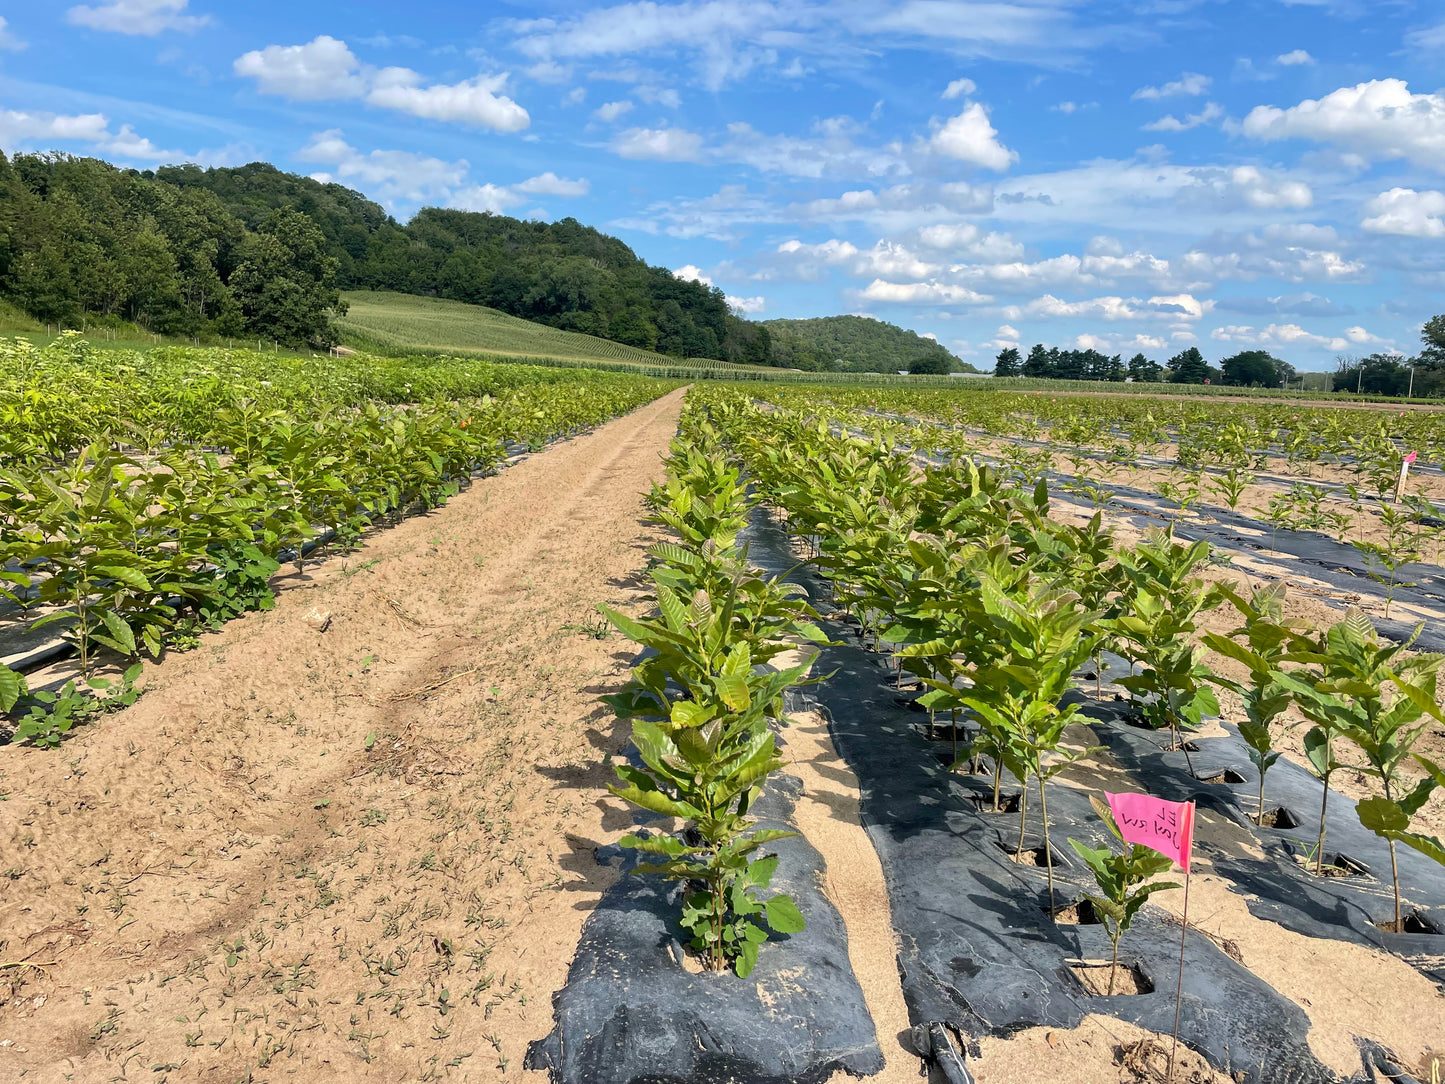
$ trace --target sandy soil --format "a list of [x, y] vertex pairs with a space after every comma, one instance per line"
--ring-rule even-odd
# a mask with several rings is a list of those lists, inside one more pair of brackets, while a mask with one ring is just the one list
[[149, 669], [138, 705], [86, 729], [56, 753], [8, 747], [0, 761], [0, 961], [45, 964], [0, 971], [0, 1079], [114, 1079], [483, 1080], [520, 1079], [526, 1044], [551, 1028], [550, 994], [562, 985], [585, 916], [614, 874], [592, 860], [596, 844], [614, 839], [631, 822], [605, 794], [609, 759], [626, 740], [595, 696], [624, 682], [632, 648], [616, 636], [598, 640], [577, 627], [594, 620], [596, 604], [637, 605], [634, 572], [645, 563], [642, 497], [656, 477], [681, 406], [681, 391], [475, 485], [435, 514], [410, 520], [287, 583], [275, 611], [238, 620], [191, 652]]
[[[883, 1072], [867, 1079], [878, 1084], [917, 1084], [923, 1063], [912, 1047], [908, 1014], [898, 976], [897, 951], [881, 863], [861, 821], [857, 779], [834, 749], [825, 719], [815, 711], [794, 715], [783, 733], [788, 772], [801, 778], [805, 790], [795, 812], [798, 827], [826, 861], [825, 891], [843, 918], [848, 934], [850, 962], [860, 982], [886, 1063]], [[845, 1074], [836, 1074], [836, 1084], [850, 1078]]]
[[[1219, 943], [1228, 942], [1248, 969], [1282, 994], [1301, 1006], [1312, 1021], [1308, 1038], [1312, 1051], [1321, 1061], [1346, 1077], [1360, 1071], [1360, 1057], [1354, 1035], [1379, 1041], [1413, 1066], [1425, 1064], [1427, 1052], [1445, 1056], [1445, 998], [1431, 981], [1399, 957], [1342, 941], [1307, 937], [1249, 914], [1246, 897], [1230, 889], [1228, 881], [1211, 873], [1208, 861], [1200, 860], [1192, 875], [1190, 890], [1190, 924]], [[1176, 891], [1159, 893], [1150, 898], [1179, 918], [1184, 894]], [[1216, 822], [1205, 830], [1234, 830], [1223, 819], [1207, 812], [1201, 816]]]

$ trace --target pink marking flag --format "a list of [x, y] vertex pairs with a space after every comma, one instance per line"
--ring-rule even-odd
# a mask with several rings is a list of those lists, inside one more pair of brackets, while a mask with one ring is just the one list
[[1408, 464], [1412, 464], [1416, 461], [1418, 452], [1414, 451], [1410, 451], [1404, 458], [1404, 462]]
[[1105, 792], [1111, 811], [1123, 837], [1129, 843], [1142, 845], [1155, 850], [1176, 862], [1188, 874], [1189, 868], [1195, 807], [1193, 802], [1176, 803], [1138, 793], [1116, 794]]

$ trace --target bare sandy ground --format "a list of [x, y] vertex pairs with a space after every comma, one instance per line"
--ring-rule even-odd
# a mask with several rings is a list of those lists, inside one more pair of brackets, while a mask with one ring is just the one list
[[632, 648], [617, 636], [596, 640], [584, 630], [599, 603], [635, 604], [634, 574], [645, 562], [642, 502], [676, 427], [681, 391], [476, 484], [435, 514], [407, 521], [287, 585], [273, 613], [250, 615], [146, 673], [147, 694], [132, 708], [86, 729], [56, 753], [11, 747], [0, 752], [0, 961], [45, 964], [0, 970], [0, 1080], [518, 1080], [527, 1043], [550, 1030], [552, 992], [562, 986], [585, 916], [613, 875], [592, 854], [631, 823], [605, 795], [609, 759], [627, 740], [595, 697], [624, 682]]

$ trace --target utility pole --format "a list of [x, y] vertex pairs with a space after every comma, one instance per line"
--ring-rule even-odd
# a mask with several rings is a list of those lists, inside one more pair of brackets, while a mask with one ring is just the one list
[[1360, 394], [1364, 365], [1363, 359], [1359, 362], [1360, 366], [1357, 378], [1357, 394]]
[[1415, 373], [1415, 367], [1413, 364], [1410, 369], [1409, 388], [1407, 394], [1407, 398], [1413, 398], [1413, 381]]

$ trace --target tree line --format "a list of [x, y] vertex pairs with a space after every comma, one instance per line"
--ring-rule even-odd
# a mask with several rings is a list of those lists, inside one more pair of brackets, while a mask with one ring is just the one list
[[[1029, 377], [1114, 382], [1197, 384], [1266, 388], [1289, 387], [1299, 376], [1293, 366], [1263, 350], [1244, 350], [1221, 360], [1217, 366], [1209, 363], [1197, 347], [1190, 347], [1172, 356], [1163, 366], [1138, 352], [1126, 362], [1119, 354], [1110, 356], [1093, 349], [1068, 350], [1036, 344], [1025, 358], [1017, 347], [1006, 347], [997, 354], [994, 377]], [[1414, 357], [1380, 352], [1363, 357], [1339, 357], [1331, 390], [1393, 396], [1445, 397], [1445, 314], [1426, 321], [1421, 333], [1422, 351]]]
[[1432, 318], [1424, 324], [1421, 334], [1422, 350], [1412, 357], [1399, 354], [1375, 353], [1362, 357], [1342, 356], [1337, 359], [1337, 367], [1334, 377], [1334, 391], [1401, 397], [1406, 396], [1436, 398], [1445, 397], [1445, 313]]
[[996, 357], [994, 377], [1029, 377], [1109, 382], [1207, 384], [1253, 387], [1279, 387], [1297, 378], [1295, 367], [1263, 350], [1242, 351], [1221, 361], [1218, 366], [1209, 364], [1197, 347], [1190, 347], [1174, 355], [1163, 366], [1139, 352], [1125, 362], [1121, 354], [1107, 355], [1094, 349], [1070, 350], [1036, 344], [1025, 358], [1017, 347], [1005, 347]]

